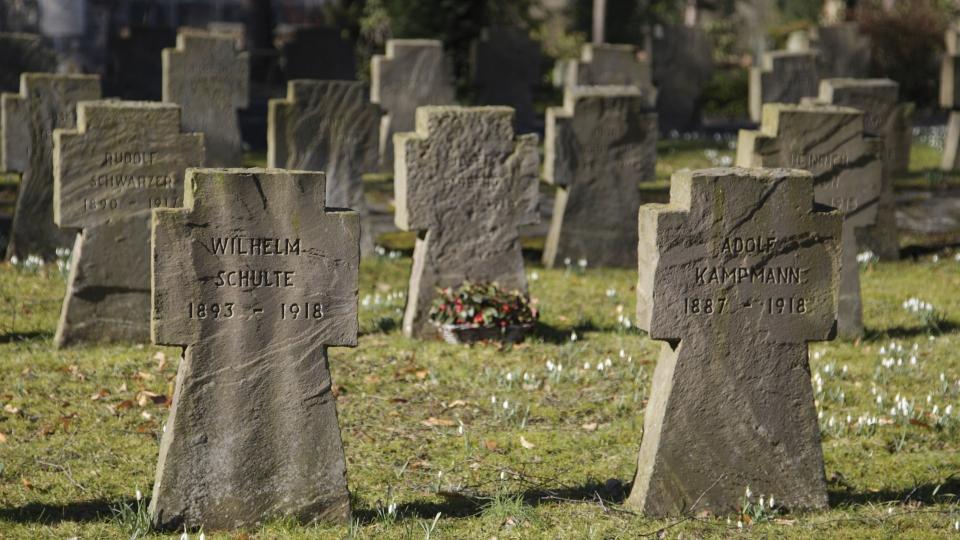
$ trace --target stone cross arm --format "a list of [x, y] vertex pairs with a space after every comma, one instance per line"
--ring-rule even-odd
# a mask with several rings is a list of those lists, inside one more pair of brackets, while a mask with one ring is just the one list
[[82, 228], [107, 222], [119, 215], [128, 216], [138, 212], [148, 213], [151, 208], [180, 206], [183, 173], [187, 167], [203, 162], [204, 138], [200, 133], [181, 133], [180, 107], [173, 104], [104, 100], [77, 103], [77, 129], [56, 129], [54, 134], [54, 220], [59, 226], [67, 228]]
[[182, 94], [196, 92], [189, 87], [200, 85], [205, 85], [222, 93], [222, 97], [232, 108], [244, 108], [248, 106], [249, 99], [248, 90], [250, 65], [248, 53], [236, 51], [234, 37], [222, 34], [192, 29], [182, 29], [178, 32], [176, 47], [162, 50], [162, 62], [168, 75], [164, 77], [162, 90], [164, 102], [179, 102]]
[[675, 343], [688, 338], [707, 343], [728, 333], [760, 337], [755, 343], [796, 343], [830, 339], [835, 331], [840, 257], [841, 216], [838, 211], [815, 204], [810, 173], [798, 170], [726, 168], [676, 173], [671, 183], [671, 204], [644, 205], [639, 214], [638, 325], [649, 332], [652, 338]]
[[155, 210], [153, 215], [152, 308], [151, 334], [155, 343], [186, 346], [239, 336], [258, 337], [272, 348], [263, 354], [279, 354], [277, 347], [288, 349], [293, 356], [316, 345], [335, 346], [356, 346], [358, 325], [357, 311], [359, 248], [359, 218], [357, 212], [325, 210], [325, 182], [324, 173], [273, 169], [189, 169], [183, 209]]
[[[536, 135], [513, 136], [513, 109], [508, 107], [468, 107], [438, 106], [417, 108], [416, 132], [396, 134], [394, 138], [395, 156], [395, 191], [396, 207], [395, 222], [402, 230], [426, 230], [446, 222], [449, 229], [453, 222], [480, 224], [487, 219], [494, 219], [511, 227], [537, 222], [539, 158]], [[464, 211], [470, 216], [460, 216]]]

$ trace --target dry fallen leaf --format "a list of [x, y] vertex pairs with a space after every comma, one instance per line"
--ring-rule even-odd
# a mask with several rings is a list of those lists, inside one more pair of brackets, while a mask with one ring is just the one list
[[110, 395], [110, 392], [106, 389], [102, 389], [96, 393], [92, 395], [90, 399], [95, 401], [108, 396]]
[[365, 383], [370, 384], [377, 384], [381, 382], [381, 378], [377, 375], [374, 374], [370, 374], [366, 376], [363, 379]]
[[11, 414], [16, 414], [20, 412], [20, 409], [8, 403], [4, 407], [4, 411]]
[[415, 375], [417, 379], [422, 380], [426, 378], [428, 374], [428, 370], [423, 369], [425, 370], [419, 370], [415, 372]]
[[598, 426], [598, 424], [594, 422], [590, 423], [586, 423], [581, 426], [585, 431], [592, 432], [596, 430]]
[[33, 484], [27, 479], [25, 477], [21, 477], [21, 483], [25, 489], [31, 489], [33, 488]]
[[496, 441], [491, 439], [486, 439], [488, 440], [484, 440], [484, 445], [486, 449], [492, 451], [497, 449], [497, 443]]
[[463, 406], [467, 406], [468, 402], [464, 400], [458, 399], [453, 401], [446, 406], [446, 409], [451, 409], [457, 407]]
[[137, 380], [148, 381], [153, 379], [155, 377], [151, 374], [146, 372], [141, 371], [138, 371], [135, 375], [134, 373], [133, 379]]
[[431, 417], [426, 420], [422, 421], [421, 423], [426, 426], [431, 427], [441, 426], [446, 427], [451, 427], [457, 425], [453, 420], [443, 419]]
[[6, 435], [4, 433], [0, 432], [0, 444], [6, 443], [7, 439]]
[[535, 448], [535, 445], [529, 442], [521, 435], [520, 438], [520, 443], [523, 448], [527, 449], [531, 449]]

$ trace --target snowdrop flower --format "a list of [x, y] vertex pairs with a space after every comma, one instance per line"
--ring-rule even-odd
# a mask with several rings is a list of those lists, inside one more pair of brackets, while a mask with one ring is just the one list
[[615, 296], [616, 296], [616, 290], [612, 288], [608, 288], [606, 291], [606, 296], [611, 298]]
[[951, 415], [952, 411], [952, 405], [947, 405], [944, 410], [944, 414], [947, 416]]
[[508, 409], [509, 407], [509, 402], [508, 400], [504, 400], [502, 405], [504, 409]]
[[626, 355], [624, 349], [620, 349], [619, 353], [620, 359], [625, 358]]
[[591, 365], [590, 362], [585, 362], [583, 366], [584, 371], [585, 370], [587, 370], [591, 369]]
[[769, 507], [772, 509], [774, 506], [774, 497], [772, 494], [769, 499]]
[[564, 265], [568, 267], [570, 266], [572, 261], [571, 260], [568, 256], [564, 260]]
[[577, 341], [578, 337], [576, 331], [574, 331], [571, 333], [570, 340], [573, 342]]
[[135, 496], [137, 501], [139, 502], [141, 501], [143, 497], [142, 493], [138, 488], [135, 492]]
[[605, 363], [601, 362], [597, 364], [597, 370], [599, 371], [603, 371], [604, 369], [604, 364]]
[[743, 522], [740, 520], [738, 520], [737, 525], [738, 529], [742, 529], [743, 527]]
[[749, 499], [752, 495], [752, 492], [748, 485], [745, 490], [745, 497]]
[[497, 399], [495, 395], [492, 395], [491, 398], [491, 403], [496, 405]]
[[536, 281], [539, 279], [539, 275], [538, 272], [535, 271], [530, 274], [530, 280], [532, 281]]
[[586, 258], [583, 258], [579, 259], [577, 264], [581, 269], [585, 269], [588, 265], [588, 262]]
[[185, 532], [183, 532], [180, 537], [180, 540], [189, 540], [189, 535]]
[[610, 358], [606, 358], [604, 362], [606, 367], [611, 367], [612, 365], [612, 361]]
[[759, 502], [760, 507], [763, 508], [765, 505], [765, 500], [764, 496], [761, 495]]
[[199, 536], [199, 540], [206, 540], [205, 537], [205, 533], [201, 532]]
[[508, 372], [506, 376], [506, 380], [511, 382], [513, 377], [511, 372]]

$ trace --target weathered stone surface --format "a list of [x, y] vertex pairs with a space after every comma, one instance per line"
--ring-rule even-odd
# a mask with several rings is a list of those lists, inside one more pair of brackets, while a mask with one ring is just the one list
[[57, 60], [55, 52], [43, 45], [41, 36], [33, 34], [19, 33], [0, 33], [0, 91], [7, 92], [14, 92], [18, 91], [21, 74], [27, 72], [47, 72], [52, 71], [56, 68]]
[[799, 170], [731, 168], [675, 173], [671, 182], [671, 204], [643, 205], [639, 214], [638, 325], [663, 342], [646, 410], [637, 474], [627, 504], [651, 516], [709, 513], [722, 514], [738, 511], [747, 486], [757, 494], [774, 495], [779, 503], [792, 510], [825, 508], [828, 502], [820, 437], [807, 356], [807, 341], [832, 339], [835, 331], [840, 254], [841, 217], [838, 212], [815, 204], [811, 174]]
[[542, 54], [540, 44], [530, 38], [527, 32], [518, 28], [498, 26], [486, 29], [481, 34], [480, 39], [473, 43], [471, 54], [472, 58], [473, 80], [477, 90], [477, 99], [480, 104], [491, 105], [503, 105], [513, 107], [515, 111], [516, 130], [521, 133], [536, 131], [537, 123], [533, 102], [533, 88], [541, 82], [541, 72]]
[[172, 407], [162, 437], [150, 512], [155, 525], [164, 529], [203, 528], [207, 530], [253, 527], [267, 520], [290, 516], [304, 523], [319, 520], [349, 521], [350, 512], [345, 463], [328, 364], [328, 346], [356, 346], [359, 249], [359, 219], [355, 212], [325, 210], [324, 173], [261, 169], [190, 169], [184, 209], [156, 210], [153, 217], [153, 302], [152, 336], [155, 343], [186, 347], [177, 374]]
[[635, 86], [648, 93], [653, 91], [651, 68], [649, 60], [638, 58], [636, 46], [627, 44], [583, 44], [580, 61], [566, 62], [567, 73], [564, 79], [567, 86]]
[[749, 92], [749, 110], [752, 121], [760, 122], [762, 113], [762, 106], [767, 103], [799, 103], [803, 97], [816, 96], [818, 79], [817, 68], [817, 56], [816, 52], [792, 51], [775, 51], [764, 53], [761, 65], [750, 69]]
[[913, 103], [898, 103], [899, 84], [889, 79], [858, 79], [837, 78], [820, 80], [820, 95], [815, 99], [805, 97], [804, 102], [853, 107], [864, 112], [864, 131], [866, 135], [882, 137], [884, 145], [884, 168], [882, 192], [878, 207], [876, 225], [857, 230], [858, 244], [870, 249], [882, 260], [899, 260], [899, 248], [896, 224], [893, 179], [894, 173], [906, 171], [909, 161], [910, 147], [912, 140], [912, 121]]
[[765, 106], [760, 131], [740, 131], [736, 163], [740, 166], [773, 168], [786, 167], [809, 170], [814, 176], [816, 202], [840, 209], [843, 215], [842, 254], [842, 271], [840, 282], [838, 327], [840, 336], [851, 340], [862, 335], [863, 329], [856, 230], [875, 224], [879, 202], [882, 196], [883, 167], [882, 160], [883, 145], [881, 139], [864, 137], [863, 112], [849, 107], [771, 104]]
[[391, 39], [387, 42], [385, 55], [374, 55], [371, 61], [371, 101], [380, 105], [386, 113], [382, 119], [380, 131], [380, 153], [382, 167], [392, 168], [394, 156], [393, 134], [414, 131], [416, 111], [418, 107], [430, 105], [449, 105], [454, 103], [455, 95], [452, 61], [445, 56], [441, 42], [436, 40]]
[[37, 255], [46, 260], [54, 259], [58, 247], [72, 247], [76, 234], [59, 230], [53, 219], [53, 130], [59, 128], [73, 129], [76, 125], [76, 102], [100, 98], [100, 77], [93, 75], [64, 75], [29, 73], [22, 75], [20, 94], [3, 94], [0, 106], [0, 115], [3, 119], [2, 140], [5, 170], [16, 170], [22, 172], [6, 258], [15, 256], [22, 260], [31, 255]]
[[657, 90], [657, 105], [658, 121], [661, 131], [695, 129], [700, 123], [700, 105], [704, 89], [711, 79], [714, 67], [713, 60], [713, 46], [709, 36], [700, 27], [673, 26], [661, 28], [654, 33], [653, 46], [653, 80]]
[[344, 38], [340, 29], [330, 27], [308, 27], [296, 29], [291, 39], [283, 45], [282, 52], [284, 62], [283, 69], [285, 78], [289, 81], [296, 79], [346, 80], [355, 80], [357, 76], [357, 66], [355, 54], [355, 44]]
[[152, 102], [92, 101], [77, 104], [77, 130], [57, 129], [54, 133], [54, 220], [62, 229], [81, 230], [74, 245], [67, 289], [55, 338], [58, 347], [85, 342], [149, 342], [150, 304], [149, 220], [151, 208], [182, 206], [183, 174], [187, 167], [203, 164], [203, 135], [181, 133], [180, 108], [175, 105]]
[[818, 51], [819, 74], [820, 78], [865, 78], [869, 76], [872, 46], [871, 39], [861, 31], [859, 24], [854, 21], [845, 23], [821, 26], [816, 29], [815, 46]]
[[422, 107], [417, 110], [417, 132], [398, 134], [395, 138], [395, 222], [400, 229], [418, 231], [403, 326], [404, 335], [424, 337], [436, 335], [428, 319], [429, 308], [438, 288], [459, 286], [466, 280], [477, 282], [498, 282], [502, 288], [526, 291], [527, 284], [517, 227], [537, 222], [539, 159], [536, 134], [514, 136], [512, 108], [504, 107]]
[[339, 81], [296, 80], [288, 83], [287, 99], [270, 100], [268, 116], [268, 142], [267, 163], [268, 167], [298, 170], [324, 171], [326, 178], [326, 204], [333, 208], [350, 208], [359, 213], [361, 221], [361, 253], [368, 254], [373, 253], [374, 243], [367, 205], [364, 198], [362, 175], [378, 169], [378, 132], [381, 114], [380, 108], [370, 102], [367, 88], [361, 82]]
[[[15, 33], [0, 33], [0, 92], [18, 92], [21, 74], [28, 72], [46, 72], [56, 69], [57, 59], [54, 52], [43, 45], [41, 37], [35, 34]], [[3, 129], [3, 133], [10, 133], [19, 138], [26, 138], [28, 131], [21, 125], [12, 124]], [[18, 154], [5, 170], [22, 171], [25, 165], [26, 153]], [[3, 160], [4, 145], [0, 145], [0, 160]]]
[[236, 53], [232, 37], [191, 29], [182, 29], [178, 32], [176, 48], [163, 50], [162, 56], [163, 72], [163, 102], [180, 104], [183, 112], [182, 119], [184, 131], [204, 133], [206, 152], [206, 164], [213, 166], [240, 166], [242, 154], [242, 146], [236, 109], [248, 107], [249, 59], [247, 53]]
[[558, 187], [552, 219], [543, 254], [543, 264], [550, 268], [567, 258], [574, 260], [586, 259], [591, 266], [609, 266], [632, 267], [637, 263], [637, 236], [633, 227], [625, 227], [624, 223], [632, 223], [640, 206], [639, 180], [653, 180], [656, 161], [657, 117], [638, 87], [574, 87], [566, 89], [564, 106], [547, 108], [546, 120], [544, 178]]

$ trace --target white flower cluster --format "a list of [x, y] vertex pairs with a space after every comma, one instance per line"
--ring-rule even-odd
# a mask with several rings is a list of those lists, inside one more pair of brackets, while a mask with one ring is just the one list
[[381, 294], [377, 293], [372, 296], [367, 293], [361, 301], [362, 307], [378, 306], [383, 305], [391, 305], [397, 302], [402, 302], [405, 296], [405, 292], [401, 291], [396, 291], [382, 296]]
[[866, 265], [877, 261], [878, 259], [874, 252], [868, 250], [858, 254], [856, 257], [857, 262], [862, 265]]
[[902, 303], [902, 307], [909, 312], [914, 313], [928, 313], [933, 312], [935, 308], [932, 304], [921, 300], [915, 297], [912, 297]]
[[704, 155], [713, 167], [730, 167], [733, 163], [733, 158], [728, 155], [720, 155], [717, 149], [704, 149]]
[[385, 257], [392, 260], [400, 258], [402, 252], [393, 250], [388, 250], [384, 247], [379, 245], [374, 247], [375, 254], [381, 257]]
[[906, 351], [901, 343], [891, 341], [888, 345], [880, 347], [878, 353], [881, 357], [881, 365], [885, 368], [890, 369], [894, 367], [902, 367], [903, 365], [918, 366], [918, 344], [914, 343], [911, 349]]
[[20, 261], [15, 255], [10, 258], [11, 264], [15, 266], [20, 266], [26, 269], [35, 269], [43, 267], [45, 263], [43, 259], [36, 255], [29, 255], [26, 260]]

